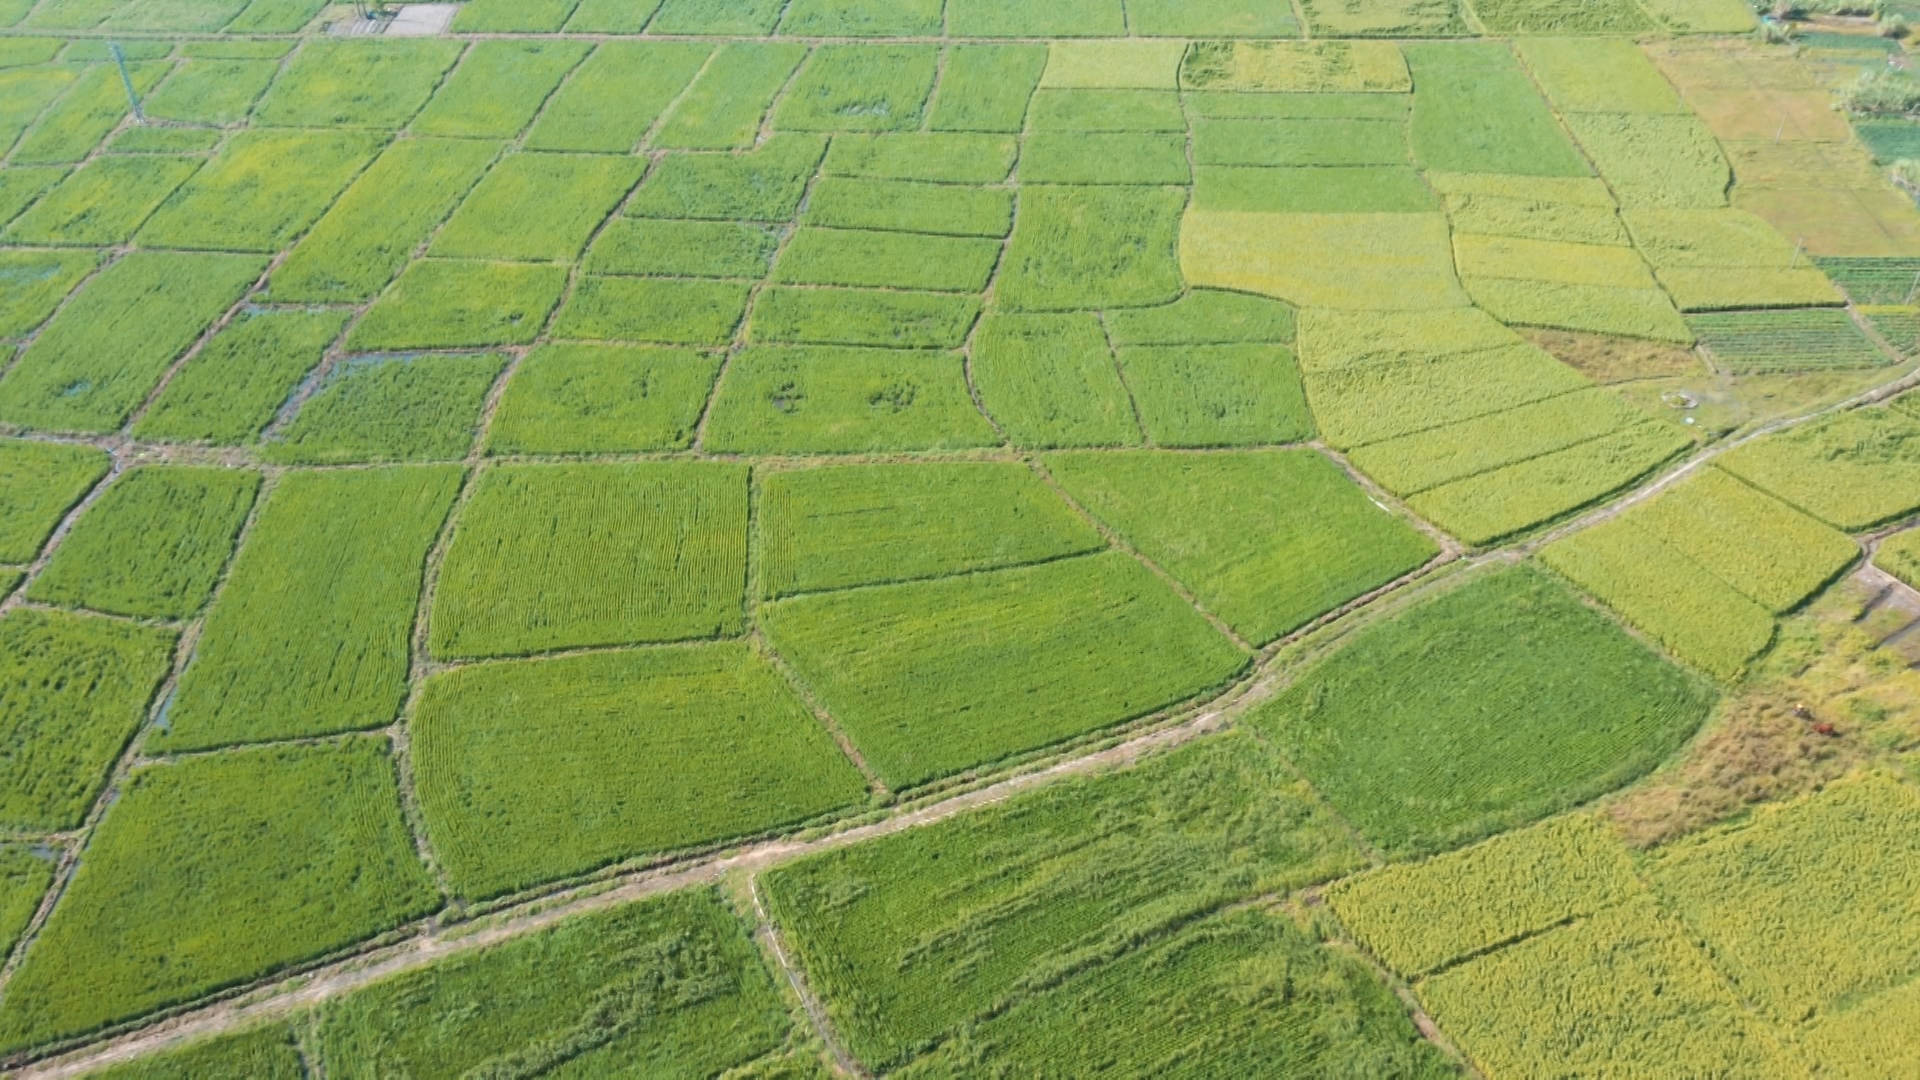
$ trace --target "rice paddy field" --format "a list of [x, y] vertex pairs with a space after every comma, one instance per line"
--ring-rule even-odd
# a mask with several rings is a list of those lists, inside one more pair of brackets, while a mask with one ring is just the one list
[[0, 0], [0, 1076], [134, 1079], [593, 1078], [1913, 1078], [1920, 1067], [1920, 98], [1906, 5], [1759, 5], [1737, 0], [491, 0], [381, 6], [309, 0]]

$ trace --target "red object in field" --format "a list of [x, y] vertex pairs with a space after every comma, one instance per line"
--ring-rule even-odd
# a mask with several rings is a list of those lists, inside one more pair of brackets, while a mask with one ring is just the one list
[[1840, 734], [1835, 726], [1829, 722], [1822, 721], [1814, 725], [1814, 731], [1821, 735], [1829, 737], [1838, 737]]

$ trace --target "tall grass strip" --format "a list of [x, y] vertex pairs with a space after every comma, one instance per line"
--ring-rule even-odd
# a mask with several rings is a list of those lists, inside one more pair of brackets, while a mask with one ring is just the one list
[[1657, 288], [1621, 288], [1602, 285], [1463, 276], [1463, 284], [1476, 303], [1511, 326], [1526, 326], [1575, 331], [1688, 345], [1696, 338], [1668, 295]]
[[1920, 590], [1920, 531], [1909, 530], [1885, 540], [1875, 554], [1874, 564], [1889, 573], [1916, 590]]
[[1920, 512], [1920, 419], [1892, 409], [1870, 408], [1840, 413], [1742, 445], [1717, 460], [1719, 467], [1837, 528], [1858, 533]]
[[1358, 364], [1326, 372], [1308, 372], [1305, 379], [1308, 400], [1323, 435], [1332, 446], [1348, 449], [1431, 430], [1585, 389], [1591, 385], [1582, 375], [1538, 349], [1525, 344], [1398, 363]]
[[111, 1066], [93, 1074], [103, 1080], [300, 1080], [303, 1076], [302, 1060], [293, 1030], [286, 1024], [258, 1027], [235, 1034], [218, 1034]]
[[1353, 463], [1389, 490], [1404, 497], [1596, 439], [1646, 418], [1613, 391], [1594, 387], [1361, 447], [1352, 453]]

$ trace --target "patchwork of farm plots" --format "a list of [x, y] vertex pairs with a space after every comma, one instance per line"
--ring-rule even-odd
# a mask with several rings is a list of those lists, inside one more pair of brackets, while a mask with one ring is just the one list
[[[1867, 560], [1920, 589], [1920, 210], [1895, 186], [1830, 98], [1861, 62], [1757, 43], [1740, 0], [785, 0], [466, 0], [443, 33], [346, 35], [353, 10], [312, 0], [0, 0], [0, 761], [0, 1065], [26, 1064], [185, 1013], [165, 1049], [104, 1076], [1333, 1075], [1882, 1075], [1920, 1067], [1886, 1032], [1920, 1013], [1912, 780], [1872, 771], [1727, 828], [1641, 853], [1586, 807], [1680, 754], [1810, 601]], [[1793, 908], [1796, 890], [1845, 892], [1845, 916], [1816, 934]], [[297, 1004], [280, 992], [310, 968], [337, 976]]]

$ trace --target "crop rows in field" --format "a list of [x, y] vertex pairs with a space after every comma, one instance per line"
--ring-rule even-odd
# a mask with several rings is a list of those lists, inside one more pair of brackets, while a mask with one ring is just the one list
[[[1347, 462], [1469, 547], [1500, 545], [1633, 485], [1692, 441], [1513, 332], [1522, 325], [1692, 343], [1682, 311], [1840, 302], [1770, 210], [1728, 206], [1733, 171], [1779, 161], [1722, 144], [1630, 41], [1560, 38], [1709, 16], [1705, 4], [1303, 0], [1315, 28], [1429, 41], [1179, 41], [1150, 36], [1292, 34], [1294, 15], [1213, 0], [656, 2], [471, 0], [456, 25], [487, 40], [132, 43], [132, 75], [170, 128], [124, 125], [110, 68], [38, 55], [0, 72], [0, 124], [20, 129], [0, 182], [0, 321], [0, 421], [30, 436], [0, 445], [7, 627], [36, 642], [71, 623], [45, 667], [5, 674], [17, 738], [60, 760], [21, 771], [32, 835], [83, 824], [117, 761], [122, 796], [55, 853], [87, 855], [15, 975], [38, 1004], [0, 1008], [0, 1046], [77, 1036], [348, 949], [426, 915], [823, 823], [1090, 739], [1236, 683], [1263, 650], [1449, 551], [1340, 468]], [[1309, 667], [1239, 735], [1014, 808], [782, 870], [768, 894], [859, 1058], [935, 1076], [1094, 1052], [1143, 1071], [1214, 1060], [1356, 1075], [1448, 1075], [1372, 971], [1265, 901], [1375, 860], [1434, 852], [1547, 815], [1643, 774], [1694, 730], [1713, 694], [1528, 566], [1457, 583]], [[384, 986], [306, 1023], [188, 1050], [177, 1070], [276, 1075], [317, 1054], [331, 1072], [596, 1072], [634, 1061], [720, 1071], [782, 1047], [788, 1021], [722, 904], [683, 896], [643, 934], [588, 929]], [[1590, 555], [1627, 584], [1555, 560], [1602, 529], [1550, 548], [1547, 559], [1694, 665], [1725, 675], [1766, 643], [1774, 617], [1856, 557], [1839, 533], [1726, 488], [1702, 517], [1666, 499], [1635, 515], [1637, 551]], [[1723, 1006], [1665, 920], [1624, 913], [1604, 843], [1571, 829], [1509, 876], [1599, 877], [1572, 905], [1480, 905], [1471, 943], [1366, 944], [1408, 977], [1430, 973], [1475, 1055], [1509, 984], [1468, 955], [1525, 936], [1584, 957], [1616, 930], [1645, 971], [1677, 973], [1705, 1015]], [[1900, 517], [1900, 427], [1820, 427], [1852, 457], [1845, 512], [1772, 492], [1845, 529]], [[43, 560], [47, 540], [109, 462], [46, 435], [124, 433], [141, 454], [244, 467], [144, 464], [115, 476]], [[1692, 654], [1646, 620], [1635, 598], [1747, 637]], [[1695, 612], [1634, 575], [1671, 557], [1718, 591]], [[237, 31], [305, 0], [178, 0]], [[1141, 34], [1050, 45], [838, 40], [1085, 32]], [[1192, 1017], [1176, 1034], [1130, 1020], [1144, 1010]], [[84, 12], [95, 0], [46, 0], [35, 19]], [[192, 848], [156, 880], [145, 852]], [[566, 994], [541, 988], [553, 968], [582, 971]], [[40, 866], [0, 871], [38, 898]], [[179, 634], [178, 691], [156, 703]], [[555, 29], [676, 39], [540, 38]], [[1485, 29], [1551, 38], [1448, 42]]]
[[[1767, 1076], [1805, 1075], [1809, 1068], [1856, 1076], [1904, 1059], [1905, 1048], [1872, 1032], [1872, 1025], [1911, 1015], [1913, 1005], [1912, 888], [1902, 852], [1911, 844], [1906, 823], [1920, 803], [1910, 785], [1871, 774], [1643, 857], [1631, 856], [1609, 828], [1587, 815], [1560, 819], [1420, 863], [1393, 866], [1343, 880], [1328, 890], [1332, 909], [1368, 950], [1413, 981], [1414, 992], [1472, 1062], [1493, 1074], [1528, 1073], [1543, 1056], [1564, 1064], [1661, 1073], [1677, 1068]], [[1805, 907], [1808, 895], [1827, 896], [1842, 906], [1818, 916]]]

